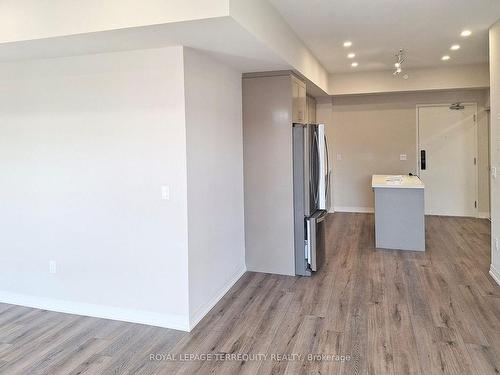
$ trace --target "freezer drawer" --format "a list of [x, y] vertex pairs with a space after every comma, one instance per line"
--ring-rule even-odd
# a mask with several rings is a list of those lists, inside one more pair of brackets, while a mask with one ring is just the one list
[[327, 211], [321, 210], [322, 211], [317, 211], [310, 217], [306, 219], [306, 258], [311, 271], [317, 271], [324, 262], [326, 249], [326, 221]]

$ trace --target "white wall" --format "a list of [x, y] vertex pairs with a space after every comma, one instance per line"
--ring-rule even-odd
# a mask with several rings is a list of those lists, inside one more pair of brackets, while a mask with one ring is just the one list
[[[392, 71], [371, 71], [350, 73], [332, 74], [329, 77], [329, 86], [328, 91], [330, 95], [370, 94], [377, 93], [402, 92], [437, 90], [465, 89], [484, 88], [489, 87], [489, 77], [488, 64], [472, 64], [468, 65], [452, 66], [436, 68], [415, 68], [405, 69], [402, 75], [397, 77], [393, 76]], [[403, 74], [408, 74], [408, 79], [403, 78]]]
[[184, 56], [185, 66], [186, 125], [187, 137], [189, 265], [189, 304], [191, 328], [200, 320], [245, 271], [245, 253], [243, 195], [243, 159], [241, 74], [195, 50], [186, 48]]
[[500, 239], [500, 187], [499, 183], [500, 175], [500, 20], [490, 30], [489, 36], [490, 40], [489, 44], [490, 58], [490, 94], [491, 116], [491, 166], [497, 168], [497, 178], [491, 178], [491, 203], [492, 213], [491, 211], [492, 223], [491, 227], [492, 235], [492, 256], [490, 273], [500, 285], [500, 253], [495, 247], [495, 239]]
[[[416, 104], [444, 104], [458, 101], [465, 102], [476, 102], [478, 106], [478, 169], [479, 211], [487, 216], [489, 209], [488, 161], [488, 122], [485, 107], [485, 90], [457, 90], [451, 91], [368, 95], [362, 96], [342, 96], [333, 98], [332, 126], [327, 127], [328, 136], [331, 143], [330, 154], [334, 170], [332, 180], [334, 208], [338, 211], [371, 211], [373, 207], [373, 193], [370, 186], [371, 174], [400, 174], [415, 173], [417, 168]], [[407, 154], [407, 161], [399, 161], [399, 154]], [[337, 160], [337, 154], [341, 154], [341, 160]]]
[[0, 5], [0, 22], [1, 27], [0, 43], [30, 40], [68, 35], [159, 24], [227, 16], [229, 15], [229, 0], [186, 0], [182, 1], [172, 0], [86, 0], [84, 5], [78, 1], [58, 0], [43, 1], [35, 0], [1, 0]]
[[[188, 326], [186, 141], [184, 110], [183, 62], [181, 46], [164, 49], [114, 53], [0, 64], [0, 229], [0, 301], [39, 306], [49, 309], [135, 321], [184, 329]], [[161, 201], [161, 185], [170, 185], [170, 201]], [[57, 274], [49, 274], [49, 260], [57, 260]]]

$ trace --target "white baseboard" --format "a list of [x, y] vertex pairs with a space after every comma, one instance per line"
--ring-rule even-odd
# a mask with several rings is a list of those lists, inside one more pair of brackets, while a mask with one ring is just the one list
[[207, 303], [203, 305], [194, 312], [190, 317], [189, 330], [190, 331], [195, 327], [222, 298], [229, 290], [243, 275], [246, 271], [246, 266], [241, 267], [243, 268], [238, 269], [228, 281]]
[[71, 314], [107, 319], [150, 325], [155, 326], [185, 331], [189, 331], [189, 321], [188, 316], [158, 313], [146, 311], [127, 309], [86, 303], [74, 302], [56, 299], [40, 297], [0, 291], [0, 302], [10, 304]]
[[11, 304], [52, 311], [77, 315], [129, 322], [185, 331], [190, 332], [201, 320], [217, 303], [240, 278], [246, 271], [246, 266], [237, 270], [225, 285], [204, 305], [193, 314], [189, 320], [187, 316], [157, 313], [148, 311], [127, 309], [86, 303], [77, 302], [13, 293], [4, 291], [0, 291], [0, 303]]
[[499, 270], [496, 269], [493, 264], [491, 264], [489, 273], [491, 276], [495, 281], [499, 286], [500, 284], [500, 274]]
[[342, 212], [361, 213], [374, 213], [374, 208], [372, 207], [360, 207], [340, 206], [335, 206], [333, 211], [336, 212]]
[[485, 219], [489, 219], [490, 217], [490, 213], [488, 212], [478, 212], [478, 213], [477, 217], [480, 218]]

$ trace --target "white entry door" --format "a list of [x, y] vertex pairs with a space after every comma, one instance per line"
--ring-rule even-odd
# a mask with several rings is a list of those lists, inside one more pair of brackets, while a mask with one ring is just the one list
[[463, 109], [450, 109], [450, 105], [442, 106], [421, 106], [417, 108], [418, 113], [419, 175], [425, 185], [425, 213], [432, 215], [463, 216], [476, 216], [477, 209], [476, 192], [477, 188], [476, 129], [476, 104], [463, 105]]

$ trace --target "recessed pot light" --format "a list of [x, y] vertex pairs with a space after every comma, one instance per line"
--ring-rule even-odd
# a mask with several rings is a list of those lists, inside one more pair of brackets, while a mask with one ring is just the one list
[[350, 47], [352, 46], [352, 42], [350, 41], [345, 41], [343, 44], [344, 47]]
[[446, 61], [450, 59], [450, 56], [446, 55], [442, 57], [441, 60]]
[[357, 67], [358, 65], [358, 63], [356, 62], [354, 62], [350, 65], [353, 67]]
[[355, 57], [356, 56], [355, 53], [350, 53], [346, 56], [350, 59], [351, 59]]
[[454, 51], [455, 51], [460, 49], [460, 45], [456, 44], [453, 45], [449, 48]]
[[463, 30], [460, 35], [463, 37], [467, 37], [471, 35], [473, 33], [469, 30]]

